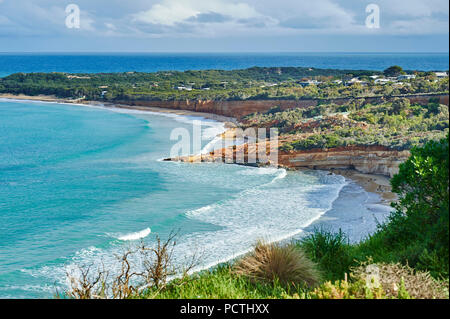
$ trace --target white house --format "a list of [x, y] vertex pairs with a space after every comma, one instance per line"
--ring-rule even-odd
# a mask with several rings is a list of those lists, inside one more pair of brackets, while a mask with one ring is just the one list
[[405, 74], [406, 75], [401, 75], [397, 77], [397, 80], [406, 80], [415, 79], [416, 77], [415, 75]]
[[365, 81], [360, 80], [357, 76], [356, 78], [353, 78], [346, 83], [348, 86], [356, 84], [366, 85], [368, 83]]
[[448, 76], [447, 72], [435, 72], [436, 77], [439, 78], [443, 78], [448, 77]]
[[317, 85], [322, 83], [322, 82], [315, 80], [309, 80], [300, 82], [298, 83], [303, 86]]
[[379, 84], [383, 85], [388, 83], [393, 81], [391, 81], [391, 80], [383, 78], [379, 79], [376, 79], [375, 82], [374, 80], [375, 84]]
[[176, 88], [181, 91], [181, 90], [192, 91], [192, 87], [186, 86], [180, 86]]

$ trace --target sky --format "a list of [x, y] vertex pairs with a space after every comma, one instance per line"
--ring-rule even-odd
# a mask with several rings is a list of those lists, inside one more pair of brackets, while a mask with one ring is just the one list
[[[449, 0], [232, 0], [32, 0], [0, 0], [0, 52], [449, 52]], [[79, 25], [72, 5], [79, 9]]]

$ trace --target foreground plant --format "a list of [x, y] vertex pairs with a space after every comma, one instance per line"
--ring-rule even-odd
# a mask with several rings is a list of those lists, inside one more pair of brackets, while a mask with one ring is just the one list
[[437, 281], [427, 272], [416, 271], [408, 266], [402, 265], [398, 263], [394, 264], [390, 264], [382, 263], [374, 264], [369, 260], [352, 269], [349, 279], [340, 280], [333, 282], [329, 281], [324, 283], [308, 294], [309, 297], [315, 299], [448, 299], [448, 281]]
[[[123, 299], [136, 298], [148, 291], [152, 291], [157, 294], [166, 287], [169, 277], [179, 275], [185, 280], [188, 274], [197, 264], [197, 255], [194, 255], [187, 265], [183, 267], [175, 267], [172, 262], [173, 250], [176, 244], [175, 238], [177, 234], [171, 233], [165, 241], [161, 241], [159, 237], [156, 238], [156, 244], [150, 248], [143, 242], [137, 247], [133, 249], [129, 249], [122, 255], [117, 257], [120, 265], [120, 269], [119, 273], [112, 276], [110, 272], [103, 267], [100, 269], [93, 269], [92, 265], [79, 266], [78, 268], [67, 273], [69, 287], [62, 296], [58, 294], [58, 297], [66, 297], [76, 299]], [[140, 260], [141, 267], [137, 267], [136, 263], [132, 262], [133, 257]]]
[[403, 291], [406, 291], [408, 296], [415, 299], [448, 299], [448, 281], [439, 281], [433, 278], [429, 272], [416, 271], [407, 265], [401, 265], [400, 263], [390, 264], [383, 263], [371, 264], [370, 261], [363, 263], [358, 267], [354, 268], [351, 276], [357, 280], [368, 282], [372, 279], [374, 286], [382, 287], [387, 298], [398, 298], [405, 295]]
[[320, 276], [315, 263], [314, 263], [305, 255], [301, 249], [293, 245], [287, 245], [283, 246], [274, 243], [270, 244], [266, 244], [262, 242], [258, 242], [252, 252], [238, 261], [234, 268], [235, 273], [246, 277], [253, 281], [260, 282], [266, 282], [271, 283], [278, 282], [283, 285], [287, 286], [291, 285], [298, 286], [313, 287], [319, 285]]

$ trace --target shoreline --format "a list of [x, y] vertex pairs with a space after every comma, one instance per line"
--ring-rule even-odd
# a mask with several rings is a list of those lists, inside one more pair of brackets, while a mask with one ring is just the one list
[[202, 117], [206, 119], [224, 123], [226, 128], [233, 128], [237, 126], [237, 120], [236, 118], [219, 115], [212, 113], [198, 112], [186, 110], [155, 107], [144, 107], [113, 103], [109, 102], [94, 101], [78, 99], [79, 100], [74, 100], [58, 98], [54, 96], [40, 95], [35, 96], [6, 94], [0, 94], [0, 99], [4, 99], [22, 101], [43, 102], [78, 105], [83, 106], [83, 105], [90, 106], [101, 106], [107, 108], [114, 108], [134, 110], [148, 112], [172, 114], [184, 116]]
[[359, 171], [352, 169], [330, 169], [329, 171], [335, 174], [343, 176], [348, 179], [354, 182], [363, 188], [366, 192], [375, 194], [380, 197], [380, 204], [382, 204], [390, 207], [390, 202], [397, 200], [397, 195], [393, 193], [390, 185], [390, 178], [386, 176], [382, 175], [361, 173]]
[[[224, 123], [224, 127], [228, 130], [236, 127], [238, 123], [236, 118], [209, 113], [154, 107], [144, 107], [110, 103], [105, 103], [98, 101], [76, 100], [62, 99], [54, 96], [40, 95], [36, 96], [5, 94], [0, 94], [0, 99], [40, 102], [56, 103], [91, 106], [101, 106], [105, 108], [114, 108], [134, 110], [146, 112], [173, 114], [183, 116], [201, 117], [206, 119]], [[367, 192], [377, 194], [380, 198], [380, 204], [390, 207], [390, 202], [397, 199], [396, 195], [392, 193], [388, 177], [381, 175], [360, 173], [359, 171], [352, 169], [328, 169], [332, 173], [343, 176], [361, 186]], [[226, 134], [226, 130], [225, 132], [221, 134]]]

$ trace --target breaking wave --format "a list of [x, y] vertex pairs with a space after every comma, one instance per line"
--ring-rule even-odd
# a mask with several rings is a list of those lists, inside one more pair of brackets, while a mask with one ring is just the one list
[[117, 237], [117, 239], [124, 241], [131, 241], [141, 239], [146, 237], [151, 233], [151, 229], [150, 228], [146, 228], [146, 229], [136, 232], [127, 234], [120, 236]]

